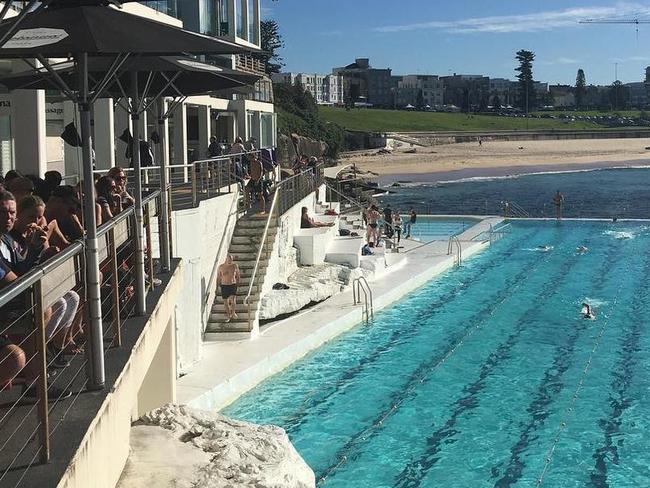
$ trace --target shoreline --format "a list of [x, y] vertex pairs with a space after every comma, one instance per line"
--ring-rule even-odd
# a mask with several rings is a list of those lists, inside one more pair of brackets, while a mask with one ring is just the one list
[[478, 168], [465, 168], [454, 170], [435, 170], [419, 173], [397, 173], [380, 175], [370, 178], [377, 181], [380, 187], [384, 188], [391, 186], [395, 183], [406, 185], [439, 184], [461, 183], [471, 181], [513, 178], [533, 175], [556, 174], [601, 171], [623, 169], [650, 169], [650, 164], [638, 164], [642, 161], [598, 161], [587, 163], [578, 163], [574, 162], [554, 164], [523, 165], [507, 166], [497, 166]]

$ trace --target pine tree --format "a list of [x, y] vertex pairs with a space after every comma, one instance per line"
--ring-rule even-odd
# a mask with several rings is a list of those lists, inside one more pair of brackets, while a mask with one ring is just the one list
[[577, 73], [575, 89], [575, 102], [577, 108], [582, 108], [584, 104], [584, 100], [586, 93], [586, 81], [585, 74], [583, 69], [579, 69]]
[[521, 50], [516, 53], [516, 58], [520, 65], [514, 70], [518, 72], [517, 78], [519, 81], [519, 95], [517, 103], [519, 107], [527, 113], [532, 109], [536, 107], [536, 94], [534, 89], [532, 65], [535, 58], [534, 52], [526, 50]]

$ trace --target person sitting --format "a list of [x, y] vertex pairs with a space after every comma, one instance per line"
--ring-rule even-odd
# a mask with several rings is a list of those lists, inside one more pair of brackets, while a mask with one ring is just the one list
[[584, 319], [594, 320], [595, 318], [595, 314], [592, 308], [588, 303], [584, 302], [582, 305], [581, 313]]
[[308, 207], [302, 207], [301, 220], [301, 228], [305, 229], [310, 228], [330, 227], [335, 226], [333, 222], [326, 223], [317, 221], [312, 218], [308, 215]]
[[127, 208], [135, 204], [135, 198], [130, 195], [126, 187], [127, 179], [126, 173], [123, 168], [119, 166], [115, 166], [108, 171], [107, 176], [111, 178], [115, 181], [116, 186], [116, 190], [120, 197], [121, 201], [122, 209]]
[[45, 217], [49, 223], [56, 222], [60, 231], [67, 240], [71, 242], [83, 237], [84, 231], [79, 217], [80, 209], [80, 203], [75, 188], [68, 185], [56, 187], [51, 193], [45, 208]]
[[103, 176], [97, 181], [96, 186], [97, 197], [96, 202], [101, 206], [101, 221], [105, 222], [111, 219], [122, 211], [122, 203], [120, 195], [118, 193], [117, 185], [114, 179], [107, 176]]
[[[30, 227], [34, 225], [46, 231], [48, 243], [52, 246], [62, 249], [68, 246], [70, 242], [64, 235], [60, 229], [56, 220], [50, 222], [45, 216], [45, 204], [41, 198], [35, 195], [24, 197], [18, 204], [18, 216], [14, 230], [17, 234], [24, 233]], [[19, 234], [13, 237], [19, 240]]]
[[223, 151], [221, 144], [219, 144], [215, 136], [211, 136], [207, 151], [208, 157], [211, 158], [216, 158], [222, 155]]
[[9, 180], [5, 185], [8, 191], [12, 193], [16, 201], [16, 202], [20, 202], [24, 197], [34, 194], [34, 184], [31, 179], [23, 176], [19, 176]]

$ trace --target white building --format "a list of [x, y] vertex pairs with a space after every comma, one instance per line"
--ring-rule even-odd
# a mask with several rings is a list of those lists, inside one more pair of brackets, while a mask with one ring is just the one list
[[[68, 182], [73, 182], [80, 173], [81, 157], [79, 150], [63, 143], [60, 136], [65, 125], [73, 121], [79, 127], [78, 117], [72, 102], [61, 102], [58, 94], [43, 91], [18, 90], [8, 93], [0, 93], [0, 168], [3, 175], [10, 169], [16, 169], [24, 174], [42, 175], [48, 170], [57, 170], [68, 177]], [[276, 121], [272, 101], [271, 81], [264, 77], [250, 90], [234, 90], [227, 95], [190, 97], [169, 118], [170, 164], [185, 164], [191, 159], [204, 159], [210, 137], [215, 136], [221, 141], [232, 142], [238, 135], [245, 139], [256, 137], [259, 145], [270, 146], [276, 143]], [[231, 41], [247, 47], [260, 47], [259, 21], [260, 17], [260, 0], [251, 0], [243, 2], [224, 0], [178, 0], [182, 7], [177, 9], [176, 0], [146, 2], [153, 8], [139, 3], [125, 3], [122, 8], [126, 11], [151, 19]], [[98, 169], [126, 164], [126, 144], [116, 138], [130, 126], [129, 116], [111, 99], [98, 99], [94, 105], [93, 120], [93, 141]], [[209, 62], [262, 75], [263, 67], [261, 62], [248, 56], [233, 55], [210, 57]], [[0, 60], [0, 75], [30, 69], [22, 61]], [[141, 118], [141, 133], [150, 136], [157, 127], [154, 113], [146, 113]], [[211, 9], [202, 8], [209, 2]]]
[[288, 84], [294, 85], [299, 84], [308, 92], [312, 95], [317, 104], [334, 105], [343, 103], [343, 85], [341, 75], [323, 75], [315, 73], [298, 73], [286, 72], [284, 73], [276, 73], [271, 76], [273, 83]]

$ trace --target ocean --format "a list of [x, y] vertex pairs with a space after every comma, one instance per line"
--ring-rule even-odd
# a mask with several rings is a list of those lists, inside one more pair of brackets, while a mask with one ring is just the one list
[[422, 214], [475, 215], [502, 214], [504, 201], [514, 202], [532, 217], [555, 217], [555, 209], [552, 200], [558, 189], [564, 196], [563, 216], [567, 217], [582, 218], [650, 218], [650, 168], [617, 168], [570, 172], [535, 174], [517, 176], [469, 178], [450, 182], [402, 184], [398, 187], [388, 187], [391, 193], [379, 197], [381, 205], [390, 204], [396, 210], [406, 213], [411, 206]]

